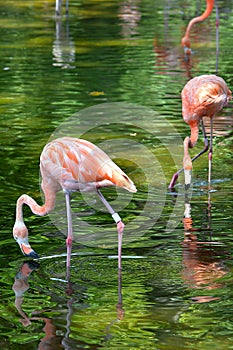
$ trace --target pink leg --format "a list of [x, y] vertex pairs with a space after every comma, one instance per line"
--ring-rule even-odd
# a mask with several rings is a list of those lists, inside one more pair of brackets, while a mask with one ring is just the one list
[[66, 0], [66, 15], [68, 15], [69, 9], [69, 0]]
[[211, 185], [212, 164], [212, 147], [213, 131], [213, 118], [210, 118], [210, 145], [208, 157], [209, 159], [209, 164], [208, 179], [209, 189]]
[[72, 247], [73, 235], [72, 220], [72, 216], [70, 202], [70, 193], [67, 191], [65, 191], [66, 205], [67, 214], [67, 218], [68, 232], [66, 241], [67, 251], [67, 259], [66, 263], [67, 271], [67, 280], [69, 280], [70, 272], [70, 263]]
[[121, 270], [122, 268], [121, 262], [122, 258], [121, 260], [122, 252], [122, 238], [125, 224], [121, 221], [120, 220], [117, 224], [118, 236], [118, 269]]
[[109, 212], [112, 216], [117, 225], [118, 237], [118, 269], [121, 269], [122, 267], [121, 262], [122, 244], [122, 239], [124, 228], [124, 224], [121, 219], [119, 215], [115, 212], [111, 206], [100, 191], [101, 190], [97, 189], [97, 193], [99, 196], [101, 200]]
[[123, 308], [122, 293], [122, 272], [119, 268], [118, 273], [118, 302], [116, 306], [117, 312], [117, 316], [118, 320], [123, 320], [124, 316], [124, 312], [125, 313]]

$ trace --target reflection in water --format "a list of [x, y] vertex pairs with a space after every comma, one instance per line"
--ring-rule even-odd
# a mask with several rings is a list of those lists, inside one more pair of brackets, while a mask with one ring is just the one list
[[[24, 327], [28, 326], [34, 321], [42, 321], [46, 324], [43, 329], [45, 336], [41, 339], [37, 349], [44, 350], [56, 350], [63, 347], [61, 347], [61, 337], [56, 335], [56, 328], [54, 324], [52, 319], [40, 316], [28, 317], [24, 311], [23, 312], [22, 306], [24, 299], [24, 294], [29, 288], [29, 284], [28, 280], [32, 272], [39, 267], [39, 264], [33, 261], [25, 261], [21, 267], [18, 273], [16, 274], [15, 281], [12, 288], [15, 293], [15, 305], [20, 315], [23, 317], [20, 321]], [[62, 340], [62, 345], [63, 343], [65, 349], [70, 349], [68, 345], [67, 348], [64, 344], [68, 343], [66, 337], [69, 337], [69, 331], [70, 319], [72, 312], [70, 311], [72, 302], [70, 301], [66, 304], [68, 305], [67, 322], [67, 331], [64, 338]], [[36, 310], [31, 314], [35, 315], [43, 312], [42, 310], [36, 311]]]
[[69, 30], [69, 22], [67, 17], [65, 23], [62, 22], [60, 17], [59, 17], [57, 18], [56, 19], [56, 36], [53, 45], [53, 51], [54, 61], [53, 66], [60, 67], [64, 69], [69, 68], [75, 68], [74, 61], [75, 63], [75, 46], [73, 41], [70, 37]]
[[[213, 136], [224, 137], [230, 136], [229, 135], [233, 127], [233, 124], [232, 113], [229, 114], [228, 115], [226, 111], [224, 115], [217, 115], [214, 117], [213, 124]], [[210, 118], [206, 117], [204, 117], [204, 123], [207, 136], [208, 135], [210, 135], [211, 127]]]
[[161, 35], [159, 33], [155, 35], [153, 45], [155, 56], [156, 66], [155, 64], [156, 69], [156, 73], [161, 75], [166, 74], [170, 75], [172, 71], [173, 72], [184, 71], [186, 73], [188, 80], [192, 78], [191, 71], [192, 66], [198, 64], [198, 57], [194, 55], [194, 62], [192, 63], [190, 59], [184, 59], [181, 56], [181, 51], [179, 46], [172, 45], [172, 39], [169, 30], [169, 18], [172, 19], [169, 12], [171, 11], [170, 6], [170, 2], [165, 0], [164, 7], [164, 41], [162, 44], [160, 43], [161, 39]]
[[214, 4], [214, 0], [207, 0], [206, 3], [206, 8], [202, 15], [199, 16], [194, 18], [189, 22], [184, 36], [183, 37], [181, 42], [184, 49], [184, 53], [188, 58], [191, 54], [191, 47], [190, 34], [192, 27], [195, 23], [198, 23], [203, 21], [211, 15]]
[[118, 320], [123, 320], [124, 316], [124, 312], [122, 300], [122, 270], [119, 270], [118, 268], [118, 302], [116, 307], [117, 309], [117, 316]]
[[68, 310], [66, 318], [66, 331], [65, 335], [62, 340], [61, 343], [64, 347], [66, 350], [74, 348], [71, 346], [74, 345], [74, 341], [70, 338], [71, 331], [70, 326], [71, 328], [71, 319], [73, 312], [72, 303], [73, 305], [74, 300], [72, 297], [67, 303], [67, 310]]
[[122, 270], [119, 270], [118, 268], [118, 302], [116, 306], [117, 312], [117, 318], [110, 323], [106, 328], [106, 333], [105, 340], [108, 340], [112, 338], [111, 330], [111, 326], [112, 328], [116, 322], [121, 321], [125, 318], [124, 317], [125, 312], [123, 308], [122, 299]]
[[[215, 3], [216, 11], [216, 70], [215, 72], [217, 75], [218, 71], [219, 49], [219, 15], [217, 1], [211, 0], [206, 0], [206, 8], [202, 15], [199, 16], [194, 18], [189, 22], [184, 35], [181, 41], [184, 51], [184, 61], [186, 61], [190, 66], [191, 62], [191, 58], [192, 52], [191, 48], [190, 35], [191, 30], [194, 24], [197, 23], [201, 22], [208, 18], [211, 14]], [[196, 38], [197, 42], [202, 40]]]
[[122, 28], [122, 29], [121, 33], [122, 37], [127, 38], [127, 39], [131, 37], [139, 34], [137, 29], [141, 18], [141, 15], [138, 4], [141, 2], [138, 0], [126, 0], [121, 3], [120, 2], [118, 16], [121, 20], [120, 24]]
[[[191, 207], [189, 201], [188, 194], [186, 193], [185, 209], [183, 221], [184, 227], [183, 255], [183, 260], [184, 268], [182, 272], [182, 276], [189, 287], [194, 289], [203, 288], [206, 290], [211, 290], [222, 287], [221, 283], [216, 281], [216, 280], [225, 275], [228, 271], [224, 265], [221, 258], [219, 256], [219, 244], [217, 245], [211, 241], [199, 242], [196, 233], [202, 229], [192, 227]], [[211, 296], [201, 296], [203, 295], [194, 297], [195, 301], [199, 303], [207, 302], [218, 299]], [[210, 196], [209, 198], [207, 220], [207, 226], [205, 230], [209, 235], [211, 232], [211, 223], [210, 200]]]
[[[32, 313], [33, 317], [28, 317], [28, 315], [23, 311], [22, 307], [24, 299], [24, 294], [29, 288], [29, 278], [31, 274], [35, 269], [39, 268], [39, 264], [34, 261], [25, 261], [22, 265], [19, 271], [16, 275], [15, 280], [12, 287], [15, 293], [15, 306], [22, 318], [20, 321], [24, 327], [30, 326], [32, 322], [39, 322], [43, 321], [45, 324], [43, 328], [44, 336], [45, 337], [41, 338], [38, 347], [39, 350], [52, 350], [65, 349], [67, 350], [76, 348], [75, 340], [70, 337], [72, 332], [71, 333], [72, 316], [74, 311], [73, 309], [74, 297], [70, 298], [67, 303], [66, 326], [65, 325], [66, 331], [63, 336], [58, 336], [56, 326], [51, 318], [36, 315], [43, 313], [45, 310], [34, 310]], [[122, 275], [121, 270], [118, 270], [118, 301], [116, 307], [117, 311], [117, 315], [116, 319], [111, 322], [106, 328], [106, 335], [105, 339], [110, 339], [112, 336], [110, 332], [112, 326], [117, 322], [123, 320], [124, 316], [124, 311], [122, 303]]]
[[[62, 0], [56, 0], [55, 8], [55, 12], [58, 17], [61, 13], [62, 1]], [[68, 14], [69, 6], [69, 0], [66, 0], [66, 14]]]
[[16, 274], [14, 283], [12, 287], [15, 293], [15, 305], [19, 313], [19, 314], [24, 318], [20, 320], [21, 322], [24, 326], [28, 326], [31, 322], [29, 318], [27, 316], [22, 309], [23, 297], [24, 293], [29, 289], [29, 286], [28, 279], [33, 271], [39, 267], [38, 263], [34, 261], [26, 261], [28, 262], [24, 262], [20, 269], [18, 273]]

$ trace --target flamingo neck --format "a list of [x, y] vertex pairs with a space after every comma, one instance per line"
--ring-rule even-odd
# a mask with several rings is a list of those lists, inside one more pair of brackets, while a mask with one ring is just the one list
[[189, 170], [193, 169], [192, 168], [192, 163], [189, 153], [189, 151], [188, 151], [190, 147], [190, 137], [187, 136], [184, 141], [184, 150], [183, 165], [184, 169]]
[[185, 35], [182, 40], [182, 45], [185, 46], [190, 47], [190, 42], [189, 37], [192, 26], [196, 23], [204, 21], [205, 19], [209, 17], [212, 12], [214, 4], [214, 0], [206, 0], [206, 5], [207, 3], [206, 9], [203, 14], [199, 16], [192, 19], [189, 23], [186, 30]]
[[53, 209], [55, 205], [55, 201], [56, 193], [50, 193], [49, 196], [46, 192], [45, 194], [45, 203], [41, 206], [32, 198], [24, 193], [17, 201], [16, 210], [16, 221], [21, 222], [23, 222], [23, 206], [24, 204], [28, 205], [33, 213], [37, 215], [43, 216], [45, 215]]
[[191, 135], [189, 139], [189, 148], [193, 148], [196, 144], [198, 139], [199, 127], [199, 123], [195, 123], [197, 122], [190, 124], [189, 123], [191, 130]]

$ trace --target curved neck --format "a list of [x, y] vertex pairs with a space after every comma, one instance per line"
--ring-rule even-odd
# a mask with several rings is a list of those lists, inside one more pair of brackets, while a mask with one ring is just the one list
[[41, 205], [37, 204], [35, 200], [29, 196], [25, 194], [24, 194], [18, 198], [16, 208], [16, 221], [23, 221], [23, 205], [25, 204], [29, 206], [31, 210], [34, 214], [42, 216], [47, 214], [49, 212], [54, 208], [55, 204], [56, 193], [55, 192], [51, 192], [49, 193], [45, 193], [45, 201], [44, 205], [40, 206]]
[[194, 18], [190, 21], [186, 30], [185, 37], [188, 37], [190, 33], [190, 31], [193, 25], [196, 23], [204, 21], [205, 19], [209, 17], [212, 12], [214, 4], [214, 0], [206, 0], [206, 5], [207, 3], [206, 9], [202, 15]]
[[191, 129], [191, 133], [189, 141], [189, 148], [193, 148], [195, 145], [198, 139], [199, 127], [199, 123], [195, 122], [196, 123], [189, 124]]

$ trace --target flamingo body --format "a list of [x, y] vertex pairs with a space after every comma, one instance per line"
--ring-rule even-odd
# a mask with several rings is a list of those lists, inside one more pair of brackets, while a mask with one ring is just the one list
[[109, 157], [106, 153], [92, 143], [82, 139], [78, 139], [67, 137], [62, 137], [64, 138], [57, 139], [46, 145], [40, 157], [40, 169], [42, 177], [42, 187], [52, 187], [56, 192], [60, 190], [73, 191], [92, 191], [97, 188], [115, 185], [116, 186], [124, 188], [132, 192], [136, 192], [136, 188], [129, 178]]
[[110, 213], [117, 224], [119, 240], [120, 242], [118, 248], [121, 249], [121, 238], [124, 226], [118, 214], [116, 214], [110, 205], [99, 191], [100, 187], [113, 186], [121, 187], [131, 192], [137, 192], [136, 187], [127, 175], [110, 159], [106, 153], [92, 143], [85, 140], [68, 137], [64, 137], [52, 141], [45, 146], [41, 154], [40, 161], [40, 170], [42, 178], [41, 186], [45, 196], [45, 203], [41, 206], [36, 203], [34, 199], [24, 193], [17, 201], [16, 210], [16, 219], [13, 231], [13, 235], [20, 247], [24, 255], [37, 258], [38, 256], [31, 247], [28, 242], [28, 231], [23, 219], [23, 205], [27, 204], [34, 214], [43, 216], [49, 213], [55, 206], [56, 193], [61, 190], [65, 192], [67, 211], [68, 232], [67, 243], [67, 267], [69, 267], [72, 241], [72, 221], [70, 207], [70, 193], [73, 191], [96, 191], [103, 203]]
[[181, 94], [182, 100], [182, 113], [184, 121], [190, 125], [191, 131], [191, 139], [192, 147], [194, 146], [197, 140], [198, 134], [198, 129], [195, 128], [198, 126], [202, 117], [206, 116], [211, 118], [221, 110], [228, 102], [231, 97], [231, 92], [228, 88], [225, 82], [222, 78], [215, 75], [202, 75], [192, 79], [187, 83], [183, 89]]

